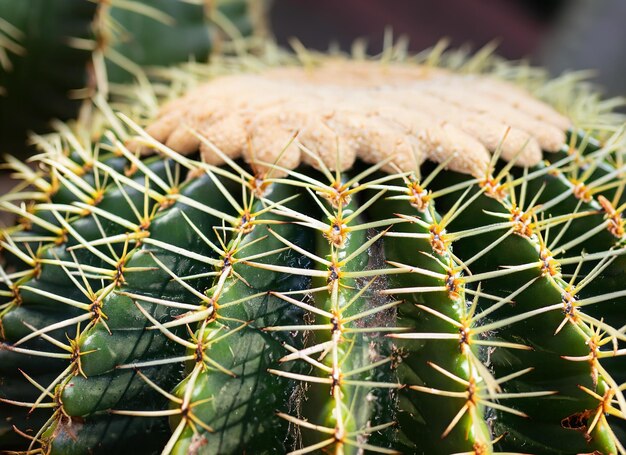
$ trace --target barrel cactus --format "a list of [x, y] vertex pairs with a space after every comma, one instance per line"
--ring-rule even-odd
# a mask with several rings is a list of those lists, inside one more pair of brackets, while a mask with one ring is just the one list
[[206, 62], [211, 54], [224, 46], [229, 34], [240, 46], [245, 46], [241, 37], [254, 35], [257, 39], [266, 33], [265, 15], [266, 1], [228, 0], [209, 1], [195, 0], [75, 0], [0, 0], [0, 84], [3, 96], [0, 100], [0, 114], [4, 120], [0, 126], [0, 144], [4, 150], [24, 148], [28, 132], [49, 129], [49, 121], [74, 119], [77, 115], [88, 116], [91, 106], [90, 99], [97, 95], [107, 98], [112, 84], [135, 81], [146, 81], [142, 71], [146, 66], [171, 65], [192, 60]]
[[352, 453], [487, 454], [492, 453], [625, 454], [626, 328], [624, 274], [624, 192], [622, 119], [573, 75], [549, 81], [536, 69], [512, 65], [480, 52], [473, 57], [438, 49], [408, 59], [399, 47], [390, 47], [379, 59], [320, 56], [301, 51], [297, 57], [280, 53], [221, 59], [208, 68], [194, 65], [161, 74], [149, 101], [141, 89], [123, 91], [113, 107], [99, 103], [103, 119], [96, 131], [60, 126], [57, 134], [34, 138], [42, 152], [34, 158], [35, 169], [12, 160], [17, 188], [0, 199], [0, 210], [16, 215], [16, 225], [1, 230], [0, 307], [0, 448], [10, 452], [69, 454], [125, 452], [158, 453]]

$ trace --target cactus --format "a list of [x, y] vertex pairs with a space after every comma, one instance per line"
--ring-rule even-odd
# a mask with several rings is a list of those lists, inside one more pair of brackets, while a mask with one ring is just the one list
[[236, 37], [264, 34], [264, 2], [247, 2], [243, 0], [223, 0], [212, 2], [173, 0], [125, 0], [101, 1], [81, 0], [70, 2], [63, 0], [1, 0], [0, 5], [0, 84], [3, 89], [0, 111], [4, 120], [0, 132], [3, 149], [16, 151], [24, 148], [28, 133], [50, 131], [50, 121], [75, 119], [79, 113], [87, 117], [93, 96], [109, 97], [110, 84], [145, 80], [144, 67], [170, 65], [191, 60], [206, 62], [212, 52], [224, 46], [226, 32]]
[[[140, 89], [126, 90], [116, 105], [125, 115], [102, 103], [101, 135], [60, 125], [58, 133], [37, 138], [36, 170], [11, 160], [18, 184], [0, 199], [0, 209], [17, 216], [17, 224], [2, 230], [0, 281], [0, 449], [25, 453], [106, 453], [140, 447], [143, 453], [491, 453], [626, 454], [624, 333], [624, 190], [621, 118], [572, 75], [547, 82], [541, 72], [503, 62], [482, 52], [471, 58], [437, 48], [407, 62], [399, 48], [390, 48], [379, 62], [301, 55], [301, 61], [270, 51], [266, 57], [224, 58], [205, 69], [196, 65], [160, 75], [173, 78], [168, 102], [156, 113]], [[569, 114], [565, 117], [500, 77], [518, 82]], [[175, 97], [188, 82], [217, 76], [180, 99]]]

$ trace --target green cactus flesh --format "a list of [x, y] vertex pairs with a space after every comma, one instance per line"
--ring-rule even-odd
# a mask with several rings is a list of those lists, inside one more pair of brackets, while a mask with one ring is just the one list
[[[383, 174], [384, 161], [374, 166], [357, 163], [349, 172], [303, 167], [257, 175], [246, 163], [230, 160], [220, 168], [155, 144], [156, 156], [138, 157], [110, 130], [94, 143], [67, 130], [41, 143], [40, 172], [14, 162], [21, 184], [0, 199], [0, 208], [17, 216], [17, 225], [2, 230], [0, 284], [0, 449], [28, 453], [72, 454], [125, 452], [140, 447], [144, 453], [446, 453], [625, 454], [625, 312], [622, 154], [615, 138], [598, 144], [584, 134], [571, 134], [563, 149], [532, 169], [495, 161], [485, 179], [466, 176], [426, 163], [418, 174]], [[129, 119], [127, 129], [152, 140]]]

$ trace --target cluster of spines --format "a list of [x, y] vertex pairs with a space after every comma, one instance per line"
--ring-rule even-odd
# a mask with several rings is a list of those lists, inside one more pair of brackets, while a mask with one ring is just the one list
[[360, 181], [378, 170], [384, 163], [352, 176], [330, 171], [312, 152], [304, 148], [303, 152], [312, 155], [323, 171], [319, 178], [281, 168], [291, 179], [284, 179], [284, 183], [305, 189], [317, 210], [317, 217], [280, 207], [279, 211], [297, 224], [314, 232], [317, 239], [315, 251], [307, 251], [278, 236], [285, 245], [312, 260], [315, 265], [315, 269], [275, 268], [280, 271], [312, 277], [313, 281], [309, 302], [296, 301], [293, 296], [302, 292], [278, 294], [281, 298], [311, 313], [312, 321], [306, 325], [269, 327], [265, 330], [278, 331], [304, 330], [312, 333], [301, 350], [285, 343], [287, 352], [279, 363], [303, 362], [311, 370], [309, 374], [296, 374], [280, 369], [271, 369], [270, 373], [307, 383], [308, 401], [302, 410], [302, 417], [280, 412], [280, 416], [303, 430], [303, 447], [291, 453], [301, 454], [324, 450], [336, 453], [355, 453], [365, 450], [375, 453], [397, 453], [394, 449], [369, 442], [372, 436], [394, 426], [393, 414], [384, 407], [394, 405], [388, 391], [401, 387], [392, 374], [393, 358], [389, 343], [380, 341], [380, 335], [398, 330], [393, 323], [394, 308], [401, 302], [388, 300], [378, 293], [385, 271], [370, 263], [370, 251], [385, 233], [372, 234], [372, 230], [400, 220], [379, 220], [366, 223], [364, 216], [368, 207], [384, 194], [384, 189], [364, 205], [357, 202], [361, 194], [374, 184], [382, 184], [391, 177], [383, 177], [364, 186]]
[[[3, 400], [35, 410], [39, 408], [53, 408], [54, 412], [37, 433], [27, 435], [42, 452], [49, 450], [53, 438], [66, 429], [71, 433], [72, 412], [63, 402], [63, 393], [73, 388], [75, 379], [91, 373], [97, 363], [84, 363], [85, 356], [99, 350], [83, 347], [93, 333], [101, 332], [111, 336], [118, 321], [109, 320], [107, 302], [119, 300], [116, 292], [129, 275], [138, 272], [152, 272], [152, 267], [132, 266], [131, 252], [141, 241], [159, 206], [169, 204], [178, 184], [177, 173], [169, 162], [158, 160], [144, 164], [123, 149], [117, 149], [122, 156], [99, 162], [96, 152], [80, 145], [80, 141], [66, 130], [63, 142], [50, 142], [47, 157], [42, 159], [50, 169], [51, 178], [48, 183], [26, 166], [17, 166], [26, 181], [34, 186], [38, 194], [15, 192], [11, 196], [34, 201], [21, 207], [4, 199], [3, 208], [20, 216], [22, 220], [17, 229], [4, 231], [2, 245], [7, 257], [7, 266], [17, 272], [3, 273], [4, 281], [13, 294], [2, 310], [3, 332], [3, 352], [10, 361], [12, 353], [30, 356], [28, 362], [21, 364], [22, 372], [38, 392], [33, 401]], [[63, 359], [68, 366], [60, 367], [52, 380], [27, 375], [34, 358]], [[74, 161], [63, 152], [62, 146], [69, 147], [75, 153]]]
[[[237, 175], [221, 169], [212, 169], [168, 151], [178, 162], [172, 171], [164, 171], [170, 181], [166, 182], [138, 158], [129, 154], [121, 143], [111, 135], [111, 143], [127, 159], [129, 173], [133, 168], [145, 174], [146, 188], [105, 164], [89, 162], [98, 168], [106, 167], [107, 178], [113, 179], [137, 218], [138, 223], [131, 222], [131, 212], [122, 217], [98, 207], [108, 196], [85, 195], [79, 188], [87, 186], [76, 173], [60, 178], [76, 199], [72, 204], [48, 204], [33, 210], [64, 210], [76, 218], [69, 221], [56, 216], [61, 228], [42, 222], [37, 214], [28, 217], [63, 237], [56, 243], [69, 246], [66, 250], [74, 259], [79, 251], [86, 251], [99, 259], [99, 267], [91, 266], [84, 256], [70, 264], [55, 257], [51, 264], [63, 268], [68, 287], [74, 285], [94, 302], [86, 303], [57, 294], [34, 289], [35, 293], [84, 312], [75, 317], [57, 321], [37, 329], [13, 343], [3, 345], [6, 351], [52, 358], [72, 359], [70, 366], [45, 388], [27, 378], [43, 392], [34, 403], [3, 399], [7, 403], [34, 408], [55, 408], [54, 414], [31, 439], [47, 452], [58, 437], [63, 418], [76, 417], [104, 410], [116, 416], [139, 417], [178, 417], [180, 421], [166, 446], [166, 451], [186, 451], [188, 446], [203, 441], [202, 431], [212, 431], [211, 426], [194, 414], [194, 407], [207, 403], [208, 399], [195, 400], [194, 394], [213, 394], [215, 390], [193, 390], [196, 385], [212, 374], [236, 375], [207, 352], [213, 353], [218, 342], [232, 350], [231, 337], [252, 323], [284, 322], [294, 314], [268, 292], [285, 290], [280, 286], [307, 288], [307, 280], [280, 282], [280, 276], [258, 275], [256, 270], [246, 265], [245, 261], [260, 261], [275, 254], [280, 261], [286, 258], [279, 254], [288, 248], [265, 249], [268, 243], [258, 225], [277, 224], [275, 230], [282, 231], [281, 222], [271, 215], [274, 203], [286, 204], [294, 198], [293, 194], [274, 202], [262, 196], [269, 191], [273, 195], [292, 192], [297, 188], [276, 185], [252, 176], [231, 161]], [[181, 362], [188, 362], [191, 372], [172, 393], [163, 385], [173, 378], [150, 379], [148, 373], [137, 372], [131, 395], [140, 395], [138, 379], [145, 381], [145, 389], [152, 389], [170, 401], [173, 407], [169, 410], [107, 409], [121, 402], [121, 395], [89, 408], [81, 402], [100, 376], [122, 376], [132, 370], [168, 367], [171, 375]], [[22, 349], [20, 345], [39, 336], [61, 348], [60, 343], [47, 334], [88, 321], [88, 326], [72, 338], [72, 355]], [[84, 237], [73, 227], [93, 215], [100, 232], [95, 239]], [[3, 247], [35, 268], [40, 259], [24, 255], [8, 232]], [[188, 355], [167, 356], [164, 339], [189, 351]], [[270, 336], [247, 341], [254, 350], [269, 351]], [[98, 217], [117, 225], [124, 232], [111, 235], [102, 230]], [[130, 188], [144, 199], [143, 217], [127, 193]], [[192, 183], [179, 187], [180, 167], [188, 168]], [[193, 267], [172, 263], [172, 256], [179, 262], [189, 259], [200, 265], [199, 273], [193, 273]], [[228, 451], [245, 442], [238, 434], [225, 443]], [[142, 320], [137, 340], [129, 339], [125, 331], [136, 329], [137, 319]], [[2, 307], [7, 315], [22, 302], [16, 298]], [[231, 401], [239, 406], [252, 406], [258, 398], [250, 396], [247, 403], [235, 397]], [[102, 289], [94, 294], [88, 280], [102, 281]], [[90, 368], [82, 369], [81, 357], [92, 353]], [[157, 216], [158, 210], [148, 209], [151, 197], [157, 201], [154, 207], [169, 209]], [[151, 344], [138, 348], [142, 337], [152, 337]], [[86, 378], [82, 385], [72, 379], [80, 373]], [[164, 335], [160, 343], [150, 334], [156, 331]], [[80, 410], [67, 411], [72, 398]], [[45, 160], [50, 166], [68, 169], [52, 160]], [[183, 236], [168, 232], [166, 228], [183, 230]], [[108, 308], [118, 313], [111, 321], [107, 315]], [[206, 289], [199, 280], [216, 281]], [[249, 418], [250, 411], [242, 416], [233, 412], [237, 419]], [[151, 189], [147, 182], [152, 182], [163, 193]], [[117, 254], [114, 247], [123, 244], [122, 254]], [[3, 279], [9, 286], [16, 274]], [[184, 436], [188, 429], [193, 433], [185, 443]], [[273, 412], [274, 402], [281, 397], [268, 399]], [[251, 363], [254, 359], [227, 359]], [[55, 400], [42, 404], [46, 395]], [[33, 291], [26, 284], [19, 291]], [[136, 272], [151, 274], [142, 279]], [[282, 427], [278, 426], [271, 431], [278, 434]], [[84, 350], [85, 344], [99, 347]], [[173, 320], [158, 321], [165, 315]], [[237, 192], [241, 192], [243, 201], [238, 201]], [[269, 440], [280, 442], [281, 435]], [[183, 334], [190, 330], [191, 340]], [[43, 179], [40, 184], [51, 190]], [[69, 392], [74, 395], [63, 403]], [[40, 241], [29, 237], [26, 242]], [[306, 264], [292, 255], [291, 259]], [[264, 297], [275, 301], [268, 304]], [[74, 278], [78, 274], [84, 283]]]
[[[585, 393], [599, 400], [598, 404], [563, 417], [562, 426], [578, 430], [608, 453], [623, 452], [623, 446], [602, 413], [624, 418], [621, 392], [622, 388], [605, 368], [599, 368], [598, 358], [619, 356], [618, 341], [623, 341], [623, 331], [581, 311], [581, 307], [624, 296], [624, 291], [595, 290], [600, 294], [580, 301], [574, 297], [601, 276], [603, 271], [623, 252], [620, 216], [604, 196], [599, 196], [602, 208], [591, 202], [590, 191], [580, 191], [581, 182], [568, 180], [559, 176], [569, 159], [501, 183], [503, 176], [508, 174], [506, 167], [495, 180], [490, 174], [481, 180], [450, 188], [448, 179], [440, 190], [430, 194], [414, 181], [398, 190], [406, 194], [395, 199], [408, 200], [420, 214], [410, 220], [418, 226], [415, 233], [390, 233], [386, 236], [427, 240], [431, 245], [420, 253], [435, 256], [448, 255], [448, 262], [438, 260], [441, 269], [438, 279], [451, 300], [447, 305], [437, 302], [417, 303], [417, 307], [444, 322], [448, 333], [411, 333], [391, 335], [397, 338], [441, 340], [452, 339], [458, 342], [460, 355], [467, 356], [467, 365], [460, 370], [470, 377], [459, 377], [459, 363], [448, 369], [432, 363], [437, 371], [468, 390], [446, 391], [432, 388], [433, 383], [410, 387], [423, 392], [454, 398], [467, 397], [466, 402], [443, 432], [448, 437], [455, 426], [463, 428], [466, 448], [474, 453], [487, 453], [490, 443], [480, 438], [481, 419], [488, 416], [474, 413], [479, 401], [488, 407], [505, 413], [488, 423], [503, 434], [514, 433], [515, 425], [507, 425], [506, 412], [517, 417], [525, 414], [497, 403], [494, 399], [541, 396], [559, 392], [557, 412], [568, 413], [560, 400], [577, 399], [583, 407]], [[542, 385], [547, 369], [553, 373], [560, 359], [571, 361], [589, 361], [589, 367], [578, 365], [577, 378], [565, 376], [557, 391], [532, 389], [532, 380]], [[526, 355], [522, 352], [515, 355], [523, 359], [519, 364], [533, 366], [515, 372], [510, 357], [503, 366], [488, 359], [492, 352], [483, 350], [477, 363], [471, 345], [536, 351]], [[437, 196], [445, 200], [445, 193], [456, 193], [447, 203], [448, 211], [439, 222], [431, 202]], [[583, 245], [588, 247], [591, 238], [597, 242], [592, 248], [599, 252], [570, 257], [558, 257]], [[584, 159], [588, 164], [614, 151], [610, 145]], [[583, 188], [599, 188], [618, 172], [613, 171]], [[561, 267], [577, 266], [568, 283], [562, 279]], [[469, 304], [453, 305], [464, 291], [475, 296]], [[587, 275], [574, 285], [581, 268], [585, 262], [592, 262]], [[521, 393], [500, 392], [500, 385], [509, 380], [507, 389], [525, 391]], [[432, 277], [434, 272], [415, 266], [415, 273]], [[420, 291], [419, 286], [389, 291], [411, 293]], [[547, 236], [556, 226], [558, 233], [547, 248]], [[589, 350], [589, 354], [577, 357], [566, 354], [578, 350]], [[470, 424], [458, 425], [464, 413], [470, 414]], [[553, 337], [538, 329], [555, 325]], [[436, 350], [428, 354], [436, 359], [443, 348], [438, 342]], [[521, 440], [530, 436], [531, 432], [508, 435]], [[387, 240], [387, 259], [394, 253], [393, 244]], [[608, 344], [614, 348], [599, 355], [600, 347]], [[557, 338], [558, 333], [571, 330], [571, 337]], [[525, 383], [522, 375], [532, 371], [533, 379]], [[476, 385], [483, 382], [484, 394], [481, 398]], [[550, 187], [552, 178], [558, 181], [558, 191]], [[473, 267], [476, 273], [472, 274], [469, 268], [480, 256], [481, 261]], [[484, 310], [475, 313], [480, 298]], [[494, 331], [497, 340], [484, 339]], [[566, 316], [557, 324], [559, 310]], [[578, 426], [566, 426], [578, 418]], [[551, 450], [546, 446], [538, 446], [538, 450]], [[450, 223], [450, 218], [458, 218], [458, 223]], [[524, 208], [531, 194], [534, 199]], [[612, 183], [608, 188], [624, 185]], [[591, 392], [596, 387], [603, 393]], [[453, 254], [448, 245], [456, 247]], [[489, 369], [482, 366], [486, 359]], [[429, 329], [436, 325], [430, 320]]]
[[[508, 378], [496, 380], [483, 364], [481, 346], [516, 348], [525, 348], [517, 344], [479, 338], [480, 331], [477, 326], [482, 314], [476, 314], [476, 306], [480, 292], [480, 286], [474, 292], [470, 286], [482, 277], [464, 276], [470, 263], [480, 257], [468, 259], [466, 265], [453, 254], [451, 245], [456, 240], [492, 231], [494, 226], [485, 225], [480, 229], [449, 233], [449, 225], [473, 203], [477, 196], [467, 197], [467, 190], [442, 218], [434, 209], [434, 200], [447, 192], [472, 187], [476, 182], [470, 182], [436, 193], [429, 192], [426, 188], [438, 170], [423, 182], [405, 178], [404, 185], [390, 188], [402, 194], [388, 198], [399, 203], [382, 205], [377, 209], [384, 213], [394, 212], [407, 222], [385, 236], [385, 250], [387, 261], [396, 267], [399, 274], [390, 274], [390, 288], [383, 292], [405, 298], [405, 304], [399, 308], [400, 314], [399, 326], [406, 324], [404, 333], [391, 334], [405, 353], [399, 373], [408, 390], [404, 391], [418, 413], [428, 422], [427, 432], [440, 432], [441, 437], [451, 443], [451, 448], [458, 451], [464, 446], [474, 448], [478, 454], [491, 448], [491, 434], [484, 421], [485, 407], [494, 407], [517, 412], [496, 402], [500, 399], [511, 397], [500, 393], [499, 384]], [[443, 406], [436, 400], [420, 397], [416, 392], [447, 398], [451, 406]], [[421, 434], [408, 437], [413, 444], [425, 435]], [[435, 407], [439, 410], [436, 416], [427, 417]], [[466, 294], [474, 294], [470, 304], [466, 300]], [[411, 239], [415, 248], [408, 248], [407, 239]]]

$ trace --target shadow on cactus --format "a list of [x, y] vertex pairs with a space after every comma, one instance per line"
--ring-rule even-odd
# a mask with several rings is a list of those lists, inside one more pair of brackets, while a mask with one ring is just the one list
[[[147, 453], [487, 453], [623, 454], [626, 440], [624, 274], [624, 197], [622, 120], [572, 75], [548, 82], [540, 71], [510, 65], [482, 52], [471, 58], [439, 49], [408, 59], [399, 47], [391, 47], [380, 60], [345, 59], [303, 54], [300, 59], [270, 51], [267, 58], [221, 59], [208, 68], [196, 65], [164, 73], [153, 91], [169, 98], [158, 113], [149, 110], [156, 102], [138, 89], [124, 90], [113, 107], [98, 103], [106, 128], [96, 135], [63, 127], [54, 135], [38, 138], [37, 171], [13, 161], [17, 187], [0, 199], [0, 208], [17, 216], [16, 225], [2, 229], [0, 281], [0, 448], [8, 452], [77, 454], [137, 450]], [[517, 81], [568, 115], [561, 115], [510, 82]], [[188, 87], [211, 78], [208, 86]]]

